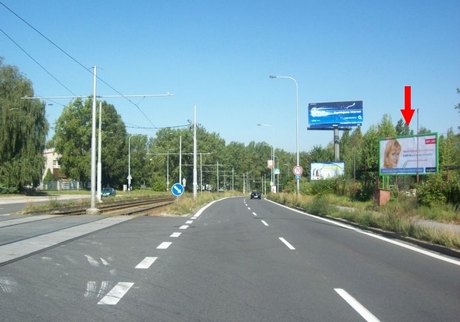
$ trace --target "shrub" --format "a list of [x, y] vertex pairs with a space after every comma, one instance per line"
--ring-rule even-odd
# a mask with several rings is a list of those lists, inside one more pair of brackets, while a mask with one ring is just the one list
[[446, 189], [447, 184], [440, 173], [430, 175], [428, 179], [417, 186], [417, 199], [420, 204], [428, 206], [442, 205], [446, 204], [447, 200], [447, 193], [448, 189]]

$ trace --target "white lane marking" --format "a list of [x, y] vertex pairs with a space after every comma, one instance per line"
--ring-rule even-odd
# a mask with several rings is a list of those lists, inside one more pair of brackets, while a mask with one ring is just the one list
[[248, 210], [252, 210], [250, 209], [252, 208], [248, 207], [247, 206]]
[[[199, 210], [199, 211], [193, 216], [197, 218], [198, 217], [202, 214], [202, 212], [216, 202], [220, 201], [218, 200], [214, 200], [214, 201], [208, 204]], [[221, 198], [220, 200], [222, 200]]]
[[175, 232], [171, 234], [170, 237], [178, 237], [182, 234], [179, 232]]
[[270, 226], [263, 220], [260, 221], [266, 226]]
[[172, 243], [173, 242], [163, 242], [155, 249], [167, 249]]
[[3, 214], [1, 215], [0, 216], [10, 216], [10, 214]]
[[93, 266], [97, 267], [99, 266], [99, 262], [89, 255], [84, 255], [87, 259], [87, 260], [89, 263], [90, 264]]
[[188, 227], [190, 226], [186, 225], [183, 225], [178, 228], [182, 230], [189, 228]]
[[134, 284], [135, 283], [119, 282], [114, 288], [97, 303], [100, 305], [116, 305], [119, 301], [129, 290]]
[[97, 295], [97, 298], [101, 298], [106, 291], [107, 293], [107, 291], [110, 286], [110, 281], [102, 281], [101, 284], [99, 291]]
[[196, 220], [197, 218], [198, 217], [194, 216], [189, 219], [193, 220]]
[[435, 253], [406, 244], [393, 240], [384, 237], [373, 233], [367, 232], [358, 228], [331, 220], [315, 216], [296, 209], [290, 208], [284, 205], [277, 204], [277, 205], [310, 217], [333, 224], [337, 226], [351, 230], [385, 242], [393, 244], [419, 253], [430, 257], [450, 263], [455, 265], [460, 266], [460, 261], [453, 259], [454, 258], [445, 257], [439, 254]]
[[254, 216], [258, 216], [257, 215], [254, 211], [253, 214]]
[[190, 220], [186, 221], [186, 224], [192, 224], [193, 222], [193, 220]]
[[100, 259], [104, 266], [108, 266], [111, 264], [107, 263], [109, 262], [104, 259], [104, 258], [100, 258]]
[[370, 322], [379, 322], [380, 320], [378, 319], [362, 305], [354, 298], [344, 290], [339, 288], [335, 288], [334, 290], [356, 311], [367, 321]]
[[289, 249], [294, 250], [296, 249], [288, 242], [282, 237], [279, 237], [279, 238]]
[[158, 257], [147, 257], [139, 263], [135, 268], [138, 269], [147, 269], [156, 261]]

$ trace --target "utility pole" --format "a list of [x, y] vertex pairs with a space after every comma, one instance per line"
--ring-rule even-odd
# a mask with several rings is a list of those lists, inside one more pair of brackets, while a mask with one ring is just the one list
[[[97, 66], [93, 66], [93, 93], [92, 116], [92, 126], [91, 149], [91, 205], [89, 209], [87, 209], [87, 214], [97, 214], [100, 212], [98, 208], [97, 209], [95, 204], [96, 186], [96, 98], [117, 98], [140, 97], [155, 97], [170, 96], [174, 95], [168, 92], [165, 94], [157, 94], [135, 95], [104, 95], [96, 96], [97, 80]], [[32, 96], [34, 97], [26, 96], [20, 98], [22, 99], [64, 99], [85, 98], [86, 96], [81, 95], [75, 96], [76, 95], [72, 96]]]
[[196, 127], [196, 106], [194, 106], [194, 111], [193, 132], [193, 181], [193, 199], [196, 200], [197, 198], [197, 148]]
[[95, 162], [96, 158], [96, 135], [95, 137], [96, 129], [96, 84], [97, 78], [96, 74], [97, 68], [95, 65], [93, 68], [93, 79], [94, 77], [93, 84], [93, 95], [92, 118], [92, 127], [91, 150], [91, 204], [90, 208], [86, 210], [86, 214], [97, 214], [100, 212], [98, 208], [96, 208], [95, 203], [95, 192], [96, 170], [96, 166]]

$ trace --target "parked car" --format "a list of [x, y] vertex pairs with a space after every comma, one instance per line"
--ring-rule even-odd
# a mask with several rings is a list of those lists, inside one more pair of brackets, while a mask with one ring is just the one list
[[252, 191], [250, 197], [250, 199], [261, 199], [261, 195], [259, 191], [255, 190], [256, 191]]
[[104, 197], [114, 196], [116, 195], [116, 191], [115, 189], [110, 187], [105, 187], [107, 188], [103, 188], [101, 192], [101, 196]]

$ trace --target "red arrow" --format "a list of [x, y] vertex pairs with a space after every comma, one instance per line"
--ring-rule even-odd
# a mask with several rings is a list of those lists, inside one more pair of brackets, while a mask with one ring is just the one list
[[401, 112], [405, 120], [407, 126], [409, 126], [415, 110], [411, 108], [411, 86], [405, 86], [404, 89], [405, 104], [404, 109], [401, 109]]

